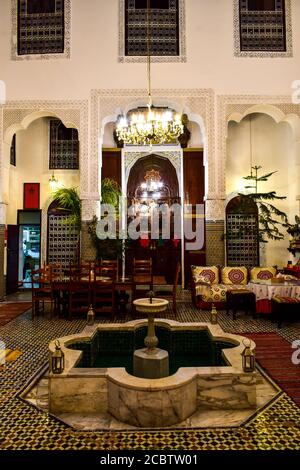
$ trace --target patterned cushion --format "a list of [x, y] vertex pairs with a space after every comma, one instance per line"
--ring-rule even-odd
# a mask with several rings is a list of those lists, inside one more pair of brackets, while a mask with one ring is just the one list
[[242, 266], [243, 267], [226, 267], [222, 268], [221, 273], [221, 281], [223, 284], [230, 285], [240, 284], [245, 285], [247, 284], [247, 268]]
[[194, 281], [195, 283], [202, 282], [208, 282], [211, 284], [218, 284], [219, 280], [219, 278], [218, 267], [214, 266], [196, 266], [192, 265], [191, 267]]
[[276, 269], [272, 267], [255, 267], [250, 270], [250, 280], [252, 281], [263, 280], [267, 280], [272, 278], [275, 277], [276, 273]]
[[202, 300], [206, 302], [226, 302], [226, 292], [229, 290], [238, 290], [245, 291], [245, 286], [243, 285], [231, 285], [220, 284], [216, 285], [211, 285], [210, 287], [204, 286], [202, 290], [197, 290], [198, 288], [196, 285], [196, 291], [197, 295], [201, 295], [202, 296]]
[[207, 288], [207, 290], [203, 296], [202, 294], [202, 300], [205, 302], [226, 302], [226, 296], [227, 286], [226, 286], [222, 284], [217, 284], [219, 285], [213, 285], [209, 288]]

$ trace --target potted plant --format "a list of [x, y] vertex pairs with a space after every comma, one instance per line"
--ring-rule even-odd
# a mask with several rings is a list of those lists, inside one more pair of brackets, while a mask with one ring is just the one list
[[[88, 225], [88, 231], [91, 237], [91, 239], [96, 250], [96, 257], [98, 261], [102, 258], [107, 259], [112, 259], [121, 258], [122, 254], [122, 241], [118, 238], [114, 239], [110, 239], [100, 240], [97, 235], [97, 227], [98, 219], [95, 215], [92, 220]], [[118, 218], [119, 199], [122, 193], [120, 188], [117, 182], [110, 178], [104, 178], [101, 183], [101, 202], [104, 204], [111, 204], [115, 209]]]

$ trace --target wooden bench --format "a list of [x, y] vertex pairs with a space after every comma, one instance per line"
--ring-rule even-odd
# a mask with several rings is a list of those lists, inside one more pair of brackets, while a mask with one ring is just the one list
[[281, 328], [283, 321], [286, 317], [286, 316], [290, 314], [294, 315], [298, 314], [300, 320], [300, 299], [290, 297], [274, 296], [271, 300], [272, 317], [276, 320], [279, 328]]

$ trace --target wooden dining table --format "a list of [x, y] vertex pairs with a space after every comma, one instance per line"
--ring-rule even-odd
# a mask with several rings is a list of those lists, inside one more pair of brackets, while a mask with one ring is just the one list
[[[128, 302], [133, 290], [133, 284], [137, 283], [140, 285], [146, 285], [151, 283], [151, 275], [142, 275], [130, 276], [124, 276], [126, 277], [118, 276], [114, 282], [114, 289], [117, 295], [117, 304], [119, 312], [122, 313], [126, 312]], [[65, 275], [52, 280], [52, 286], [53, 290], [59, 301], [58, 308], [62, 307], [62, 315], [68, 317], [68, 302], [69, 294], [70, 276]], [[167, 285], [167, 282], [164, 276], [154, 275], [152, 279], [153, 285]], [[97, 276], [97, 281], [104, 282], [111, 282], [112, 278], [105, 276]], [[81, 278], [82, 281], [89, 282], [89, 278], [87, 275], [86, 278]]]

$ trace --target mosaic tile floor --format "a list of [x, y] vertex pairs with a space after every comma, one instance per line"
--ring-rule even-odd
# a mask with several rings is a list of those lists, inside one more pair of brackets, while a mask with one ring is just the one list
[[[241, 427], [231, 428], [178, 429], [174, 430], [94, 432], [75, 431], [48, 415], [45, 411], [39, 410], [20, 399], [17, 392], [24, 387], [31, 377], [47, 360], [47, 344], [53, 338], [81, 331], [85, 325], [85, 318], [71, 321], [59, 319], [50, 320], [46, 317], [38, 317], [33, 322], [29, 311], [6, 325], [0, 328], [0, 340], [5, 342], [6, 348], [22, 351], [22, 355], [14, 362], [6, 364], [0, 372], [0, 449], [11, 450], [159, 450], [256, 450], [300, 450], [300, 410], [284, 392], [277, 400], [250, 422]], [[239, 333], [243, 332], [276, 331], [283, 337], [289, 341], [300, 338], [300, 324], [296, 323], [285, 326], [280, 330], [267, 319], [254, 320], [242, 314], [234, 321], [222, 311], [219, 317], [220, 326], [226, 331]], [[189, 301], [189, 295], [185, 292], [178, 304], [177, 321], [208, 321], [209, 312], [201, 312], [193, 307]], [[128, 314], [117, 318], [121, 322], [131, 320], [132, 316]], [[169, 309], [164, 317], [175, 318]], [[111, 321], [108, 317], [101, 321]]]

